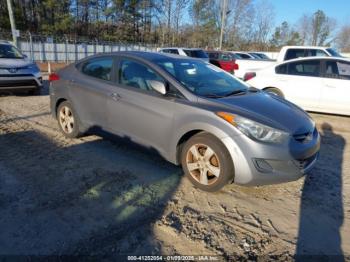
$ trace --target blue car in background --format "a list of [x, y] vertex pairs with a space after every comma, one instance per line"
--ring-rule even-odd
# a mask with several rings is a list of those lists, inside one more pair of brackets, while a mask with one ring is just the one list
[[13, 45], [6, 41], [0, 41], [0, 91], [9, 91], [18, 90], [29, 91], [30, 94], [39, 94], [42, 86], [42, 76], [38, 67], [35, 62], [32, 61], [18, 49]]

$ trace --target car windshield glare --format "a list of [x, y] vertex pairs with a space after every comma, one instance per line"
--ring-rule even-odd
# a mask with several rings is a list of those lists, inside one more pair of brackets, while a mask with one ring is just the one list
[[13, 46], [8, 44], [0, 44], [0, 58], [15, 59], [22, 59], [23, 57], [23, 56], [19, 50]]
[[249, 88], [230, 74], [227, 73], [219, 68], [206, 62], [190, 60], [178, 60], [166, 60], [156, 61], [156, 63], [171, 75], [186, 88], [197, 95], [216, 98], [228, 96], [236, 93], [240, 93], [245, 91]]

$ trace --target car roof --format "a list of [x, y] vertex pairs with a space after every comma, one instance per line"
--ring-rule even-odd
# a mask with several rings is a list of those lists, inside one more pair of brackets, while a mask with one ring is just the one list
[[12, 43], [6, 40], [0, 40], [0, 44], [5, 44], [12, 45]]
[[163, 48], [159, 48], [159, 50], [170, 49], [179, 49], [194, 50], [204, 50], [201, 48], [194, 48], [180, 47], [161, 47]]
[[78, 63], [89, 59], [112, 55], [110, 56], [125, 56], [137, 59], [140, 59], [148, 61], [160, 60], [166, 58], [179, 59], [186, 60], [184, 59], [191, 60], [195, 59], [198, 60], [196, 58], [184, 56], [180, 56], [175, 54], [163, 53], [158, 52], [138, 51], [119, 51], [115, 52], [111, 52], [101, 53], [87, 57], [77, 62]]
[[350, 58], [342, 57], [323, 56], [310, 56], [308, 57], [302, 57], [289, 60], [284, 61], [275, 65], [276, 66], [281, 64], [285, 64], [285, 63], [301, 61], [316, 60], [342, 60], [348, 62], [350, 62]]
[[292, 49], [290, 48], [297, 49], [323, 49], [332, 48], [328, 46], [329, 47], [323, 46], [285, 46], [281, 48], [288, 49]]
[[216, 50], [204, 50], [205, 52], [210, 53], [222, 53], [229, 54], [232, 53], [228, 51]]

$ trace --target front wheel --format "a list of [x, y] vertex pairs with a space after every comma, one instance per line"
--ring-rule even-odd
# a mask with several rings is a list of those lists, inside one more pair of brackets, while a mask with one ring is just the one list
[[208, 133], [201, 132], [188, 140], [184, 146], [182, 151], [181, 158], [182, 167], [189, 180], [197, 187], [202, 190], [211, 192], [220, 190], [223, 187], [228, 183], [233, 180], [234, 174], [234, 169], [233, 162], [224, 144], [214, 136]]

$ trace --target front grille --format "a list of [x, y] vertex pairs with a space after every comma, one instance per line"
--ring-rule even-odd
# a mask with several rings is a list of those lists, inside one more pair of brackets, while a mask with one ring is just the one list
[[31, 77], [34, 75], [30, 74], [0, 74], [0, 80], [1, 78], [2, 77]]
[[0, 81], [0, 88], [9, 87], [7, 88], [16, 87], [31, 87], [36, 86], [38, 85], [36, 81], [34, 80], [11, 80], [13, 81], [8, 81], [4, 82]]
[[316, 131], [316, 129], [312, 130], [314, 131], [304, 133], [298, 134], [293, 135], [294, 139], [297, 141], [302, 143], [311, 141], [312, 140], [314, 135]]

